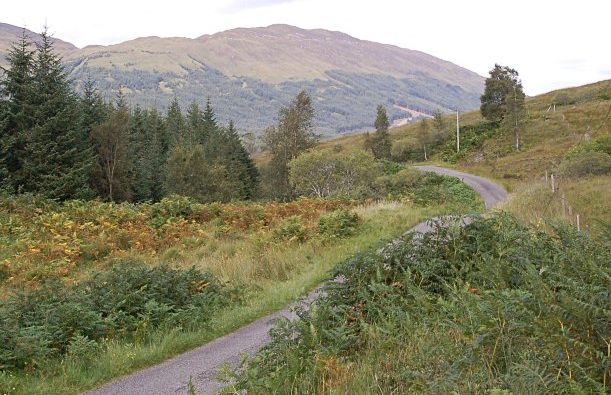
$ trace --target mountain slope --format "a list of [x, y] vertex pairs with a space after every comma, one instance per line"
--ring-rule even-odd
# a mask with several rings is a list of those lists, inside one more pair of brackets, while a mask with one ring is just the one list
[[[286, 104], [300, 89], [307, 89], [315, 98], [319, 131], [326, 135], [361, 129], [371, 125], [376, 105], [382, 103], [388, 106], [391, 119], [410, 117], [401, 107], [430, 113], [434, 108], [467, 110], [476, 107], [483, 87], [483, 78], [468, 70], [421, 52], [357, 39], [343, 33], [318, 29], [307, 30], [285, 25], [274, 25], [263, 28], [240, 28], [192, 39], [146, 37], [108, 46], [90, 46], [80, 49], [58, 43], [58, 48], [70, 68], [77, 86], [90, 76], [98, 81], [100, 89], [111, 97], [121, 86], [129, 99], [144, 106], [165, 106], [175, 94], [184, 106], [192, 100], [203, 101], [208, 96], [212, 99], [221, 121], [235, 120], [241, 129], [259, 131], [274, 121], [279, 106]], [[7, 33], [0, 29], [0, 34], [6, 42]], [[0, 45], [0, 57], [5, 48]]]
[[[0, 22], [0, 66], [5, 64], [4, 58], [12, 43], [19, 39], [22, 34], [23, 28]], [[54, 44], [59, 53], [65, 54], [78, 49], [77, 47], [70, 43], [54, 38]], [[32, 32], [26, 29], [26, 33], [37, 42], [39, 35]]]

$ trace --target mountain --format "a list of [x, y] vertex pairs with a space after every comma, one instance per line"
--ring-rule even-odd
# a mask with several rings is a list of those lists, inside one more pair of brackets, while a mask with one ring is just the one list
[[[5, 65], [4, 58], [12, 43], [19, 39], [22, 34], [23, 28], [0, 22], [0, 65]], [[58, 52], [64, 54], [68, 52], [78, 50], [78, 48], [72, 44], [56, 38], [54, 38], [53, 41]], [[32, 32], [26, 29], [26, 32], [34, 41], [38, 41], [39, 35]]]
[[[422, 52], [357, 39], [343, 33], [319, 29], [308, 30], [286, 25], [274, 25], [260, 28], [239, 28], [193, 39], [177, 38], [144, 37], [109, 46], [89, 46], [81, 49], [57, 39], [57, 49], [62, 54], [78, 89], [89, 76], [98, 82], [99, 89], [109, 97], [113, 97], [120, 88], [132, 103], [164, 108], [176, 94], [184, 108], [192, 100], [203, 102], [207, 97], [211, 98], [220, 121], [225, 122], [232, 118], [242, 131], [260, 131], [275, 121], [279, 107], [286, 104], [302, 89], [308, 90], [314, 98], [318, 130], [326, 135], [358, 130], [371, 126], [375, 117], [375, 107], [381, 103], [386, 105], [391, 119], [410, 118], [411, 110], [430, 114], [435, 108], [467, 110], [478, 106], [484, 79], [475, 73]], [[9, 42], [20, 34], [21, 29], [0, 23], [0, 58], [5, 53]]]

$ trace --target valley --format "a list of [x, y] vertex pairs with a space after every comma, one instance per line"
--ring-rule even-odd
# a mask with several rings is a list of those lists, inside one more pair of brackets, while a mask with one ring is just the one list
[[[428, 4], [367, 6], [366, 29], [349, 28], [360, 39], [339, 31], [274, 23], [273, 12], [292, 10], [310, 27], [327, 17], [312, 1], [224, 1], [204, 5], [207, 13], [199, 15], [211, 34], [197, 35], [171, 25], [192, 17], [170, 18], [180, 7], [162, 10], [151, 7], [131, 26], [115, 25], [116, 32], [78, 31], [113, 44], [76, 46], [42, 28], [41, 34], [0, 22], [0, 394], [253, 394], [488, 393], [493, 395], [608, 393], [611, 376], [609, 285], [611, 267], [611, 79], [527, 97], [523, 80], [533, 84], [533, 60], [512, 50], [509, 34], [497, 34], [498, 5], [477, 11], [491, 18], [449, 20]], [[487, 77], [427, 53], [372, 41], [386, 37], [452, 54], [462, 62], [491, 67]], [[569, 80], [582, 63], [539, 59], [559, 81]], [[138, 34], [156, 15], [186, 37]], [[514, 59], [521, 70], [491, 62], [494, 57]], [[223, 19], [245, 21], [230, 30]], [[607, 74], [592, 67], [588, 79]], [[391, 24], [400, 9], [404, 25]], [[66, 15], [80, 14], [56, 2]], [[534, 46], [521, 41], [525, 55]]]

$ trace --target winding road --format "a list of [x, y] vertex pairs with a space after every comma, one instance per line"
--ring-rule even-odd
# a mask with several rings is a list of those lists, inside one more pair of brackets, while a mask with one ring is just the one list
[[[253, 355], [269, 341], [268, 331], [279, 318], [296, 319], [290, 308], [285, 309], [262, 318], [236, 331], [188, 352], [179, 355], [162, 363], [131, 374], [87, 393], [91, 395], [131, 394], [138, 395], [152, 395], [187, 394], [190, 379], [198, 394], [216, 394], [224, 385], [215, 379], [221, 367], [227, 363], [234, 368], [240, 363], [244, 354]], [[482, 196], [486, 209], [492, 209], [507, 198], [507, 193], [502, 187], [486, 179], [466, 173], [434, 166], [420, 166], [419, 170], [437, 173], [460, 178]], [[427, 221], [415, 226], [412, 230], [419, 232], [427, 232], [430, 228]], [[320, 291], [318, 288], [307, 296], [305, 302], [314, 300]]]

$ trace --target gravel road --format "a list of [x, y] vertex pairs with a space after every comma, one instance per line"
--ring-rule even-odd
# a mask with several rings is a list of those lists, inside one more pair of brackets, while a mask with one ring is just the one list
[[[228, 362], [230, 366], [237, 366], [241, 360], [243, 354], [253, 355], [269, 341], [268, 331], [277, 319], [284, 317], [295, 320], [295, 314], [289, 308], [262, 318], [236, 331], [193, 350], [179, 355], [162, 363], [131, 374], [87, 393], [91, 395], [129, 394], [140, 395], [151, 395], [188, 394], [188, 383], [190, 378], [195, 387], [198, 394], [215, 394], [224, 386], [215, 379], [219, 368]], [[483, 178], [457, 171], [434, 166], [420, 166], [419, 170], [432, 172], [460, 178], [482, 196], [487, 209], [491, 209], [506, 199], [507, 194], [503, 188]], [[414, 227], [414, 231], [425, 232], [430, 228], [426, 221]], [[306, 297], [306, 301], [315, 299], [319, 291], [315, 290]]]

